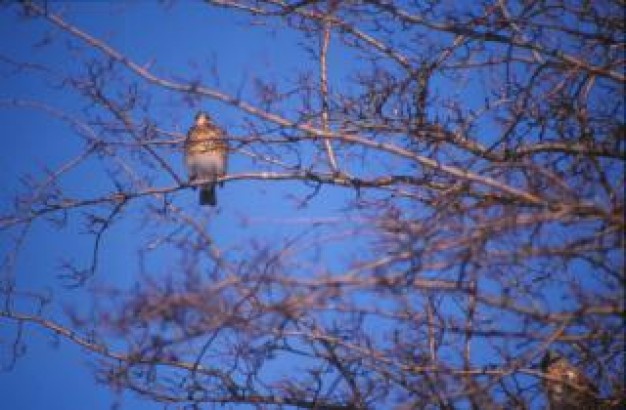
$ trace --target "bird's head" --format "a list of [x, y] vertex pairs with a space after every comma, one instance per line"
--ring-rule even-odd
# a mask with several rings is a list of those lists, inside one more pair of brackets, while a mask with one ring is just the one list
[[542, 370], [545, 371], [551, 366], [562, 359], [564, 358], [557, 352], [550, 350], [548, 350], [544, 355], [541, 361], [540, 365]]
[[195, 124], [198, 126], [202, 126], [206, 125], [211, 124], [211, 120], [210, 116], [205, 112], [201, 111], [196, 114], [195, 119]]

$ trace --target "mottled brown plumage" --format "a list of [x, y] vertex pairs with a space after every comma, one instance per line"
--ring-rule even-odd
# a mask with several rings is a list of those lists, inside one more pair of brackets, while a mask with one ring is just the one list
[[215, 189], [217, 178], [223, 177], [226, 173], [228, 148], [224, 132], [212, 122], [211, 118], [205, 113], [201, 112], [196, 115], [194, 124], [189, 131], [185, 143], [185, 161], [191, 182], [200, 181], [207, 182], [201, 186], [199, 199], [200, 205], [208, 205], [215, 206], [216, 202]]
[[544, 388], [549, 405], [548, 410], [595, 410], [599, 408], [599, 401], [596, 388], [588, 379], [581, 370], [572, 365], [563, 357], [554, 352], [547, 351], [542, 360], [541, 366], [546, 376], [543, 381]]

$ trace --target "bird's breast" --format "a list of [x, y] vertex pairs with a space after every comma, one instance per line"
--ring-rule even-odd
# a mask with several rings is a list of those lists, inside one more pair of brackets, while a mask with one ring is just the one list
[[185, 160], [187, 168], [194, 174], [201, 176], [214, 176], [223, 173], [224, 163], [222, 156], [218, 154], [209, 152], [201, 152], [195, 153], [191, 152], [186, 155]]

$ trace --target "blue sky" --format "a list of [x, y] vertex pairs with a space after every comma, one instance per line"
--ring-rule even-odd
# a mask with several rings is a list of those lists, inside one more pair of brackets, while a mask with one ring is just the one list
[[[317, 60], [302, 45], [316, 45], [316, 38], [306, 38], [282, 27], [279, 20], [256, 21], [254, 25], [244, 16], [197, 2], [181, 1], [169, 6], [138, 2], [74, 2], [49, 4], [53, 12], [63, 12], [64, 18], [92, 35], [102, 39], [138, 63], [150, 65], [155, 74], [185, 83], [193, 80], [252, 101], [257, 79], [276, 84], [284, 91], [295, 84], [302, 73], [318, 78]], [[80, 154], [86, 142], [68, 123], [50, 115], [49, 109], [91, 119], [107, 115], [102, 109], [90, 107], [86, 98], [62, 85], [62, 76], [80, 77], [99, 54], [40, 19], [27, 19], [20, 15], [19, 6], [11, 3], [0, 7], [0, 55], [12, 61], [0, 60], [0, 119], [4, 149], [0, 151], [0, 171], [4, 177], [0, 194], [0, 216], [11, 210], [15, 195], [29, 191], [27, 175], [37, 181]], [[103, 287], [133, 288], [144, 274], [152, 278], [176, 277], [180, 257], [166, 246], [147, 253], [144, 261], [137, 249], [189, 228], [173, 220], [145, 223], [147, 206], [158, 206], [158, 201], [144, 200], [128, 207], [103, 238], [97, 271], [84, 287], [68, 290], [58, 275], [63, 260], [89, 267], [94, 236], [86, 234], [82, 212], [33, 224], [21, 245], [18, 259], [2, 262], [2, 280], [14, 280], [18, 290], [53, 296], [43, 315], [68, 324], [63, 312], [69, 305], [88, 315], [91, 306], [92, 290]], [[342, 246], [325, 246], [319, 255], [315, 246], [303, 252], [306, 262], [333, 273], [347, 268], [352, 260], [371, 260], [372, 256], [362, 251], [371, 238], [356, 229], [345, 214], [358, 217], [359, 213], [341, 211], [356, 196], [353, 191], [327, 186], [303, 208], [296, 202], [314, 190], [299, 182], [244, 180], [228, 182], [218, 193], [218, 209], [202, 209], [197, 206], [197, 192], [188, 189], [171, 194], [172, 203], [205, 226], [218, 247], [236, 260], [246, 254], [250, 244], [267, 242], [277, 249], [297, 237], [303, 246], [321, 238], [337, 236]], [[121, 408], [148, 409], [164, 407], [126, 393], [119, 397], [95, 382], [93, 370], [98, 358], [43, 330], [28, 324], [17, 347], [21, 355], [10, 372], [0, 372], [0, 396], [8, 409], [107, 409], [119, 399]], [[161, 88], [150, 86], [126, 70], [117, 70], [115, 84], [138, 82], [139, 92], [148, 96], [145, 109], [134, 112], [134, 121], [153, 120], [159, 128], [184, 135], [198, 109], [207, 110], [230, 135], [245, 135], [245, 123], [257, 121], [249, 115], [209, 99], [190, 103], [181, 96]], [[63, 176], [60, 188], [74, 198], [91, 198], [116, 191], [110, 171], [96, 155]], [[447, 96], [462, 101], [464, 110], [483, 106], [485, 99], [483, 78], [461, 75], [456, 80], [436, 77], [432, 86], [442, 110]], [[344, 80], [364, 63], [335, 41], [329, 52], [331, 88], [357, 87]], [[407, 161], [387, 162], [388, 170], [370, 165], [380, 154], [367, 152], [366, 160], [347, 163], [362, 176], [391, 171], [404, 173]], [[2, 320], [0, 330], [0, 366], [11, 364], [15, 326]], [[239, 152], [231, 155], [229, 173], [234, 174], [272, 168]], [[485, 116], [472, 131], [486, 145], [499, 136], [493, 116]], [[173, 186], [172, 176], [143, 164], [137, 170], [150, 179], [150, 186]], [[159, 151], [178, 176], [185, 178], [180, 147]], [[11, 253], [21, 230], [15, 229], [0, 234], [0, 258]], [[19, 298], [12, 307], [19, 311], [33, 313], [37, 306], [31, 298]], [[464, 154], [451, 149], [438, 151], [445, 161], [463, 163]], [[279, 108], [289, 117], [298, 108], [298, 101], [290, 101]], [[15, 72], [14, 61], [37, 64], [22, 72]], [[446, 272], [432, 272], [433, 277], [456, 277], [456, 267]], [[356, 295], [364, 306], [378, 294], [374, 293]], [[134, 163], [133, 155], [120, 149], [118, 158]], [[411, 208], [402, 216], [409, 220], [424, 210]], [[384, 324], [366, 320], [367, 329], [381, 329]], [[415, 204], [398, 198], [394, 205], [411, 207]], [[428, 40], [449, 42], [449, 37], [435, 35]], [[289, 364], [279, 363], [275, 371], [290, 371]], [[471, 166], [480, 171], [485, 162], [477, 161]], [[587, 266], [573, 264], [574, 270], [586, 271]], [[386, 193], [372, 190], [367, 199]], [[311, 220], [328, 221], [312, 228]], [[415, 167], [406, 172], [420, 174], [421, 168]], [[102, 300], [103, 307], [116, 301]], [[564, 305], [556, 300], [555, 309]]]
[[[261, 72], [266, 80], [284, 82], [307, 64], [298, 51], [298, 39], [284, 31], [268, 27], [249, 28], [242, 18], [224, 10], [208, 7], [198, 2], [183, 2], [170, 8], [146, 3], [118, 4], [103, 2], [73, 2], [62, 4], [51, 4], [53, 10], [62, 10], [68, 20], [95, 36], [102, 38], [138, 62], [154, 61], [155, 73], [185, 80], [200, 76], [208, 85], [213, 83], [208, 66], [215, 63], [221, 76], [219, 86], [224, 90], [250, 89], [253, 78]], [[53, 169], [79, 154], [82, 144], [68, 125], [35, 108], [11, 106], [11, 98], [43, 102], [71, 114], [82, 108], [85, 102], [74, 94], [54, 88], [55, 79], [41, 80], [36, 76], [12, 72], [9, 64], [2, 64], [0, 81], [0, 118], [5, 149], [0, 152], [0, 171], [4, 175], [0, 203], [1, 210], [6, 211], [14, 194], [25, 189], [20, 179], [27, 173], [42, 179], [44, 169]], [[3, 409], [107, 409], [119, 399], [106, 387], [96, 384], [93, 369], [97, 358], [37, 327], [26, 325], [21, 339], [24, 350], [11, 371], [0, 373], [0, 393]], [[29, 232], [13, 271], [18, 289], [54, 293], [54, 302], [45, 312], [53, 318], [66, 305], [88, 305], [87, 289], [66, 290], [57, 276], [60, 257], [81, 263], [88, 263], [92, 241], [73, 219], [67, 228], [58, 229], [52, 224], [36, 223]], [[300, 191], [303, 187], [277, 183], [259, 188], [259, 182], [236, 182], [217, 192], [221, 207], [229, 211], [209, 211], [204, 218], [212, 234], [224, 249], [236, 249], [239, 239], [254, 229], [259, 234], [289, 235], [300, 228], [287, 223], [273, 226], [266, 221], [284, 217], [283, 199], [288, 190]], [[20, 16], [17, 5], [3, 6], [0, 15], [0, 53], [14, 60], [38, 63], [66, 73], [80, 71], [84, 54], [74, 55], [66, 48], [68, 38], [41, 19], [27, 20]], [[136, 260], [138, 222], [127, 217], [116, 224], [104, 240], [97, 277], [90, 284], [111, 284], [122, 287], [132, 286], [135, 282]], [[195, 108], [188, 107], [179, 98], [155, 88], [149, 114], [161, 119], [160, 127], [184, 133], [195, 114]], [[96, 161], [91, 161], [64, 178], [64, 188], [77, 197], [87, 198], [112, 188]], [[200, 107], [211, 112], [220, 124], [232, 132], [239, 132], [240, 115], [218, 104], [204, 100]], [[1, 322], [2, 366], [11, 363], [10, 347], [15, 337], [15, 326]], [[125, 393], [120, 399], [121, 408], [150, 409], [163, 407]], [[196, 193], [189, 190], [177, 194], [179, 203], [195, 209]], [[234, 157], [230, 162], [231, 172], [243, 171], [250, 163]], [[176, 171], [183, 175], [182, 159], [175, 151], [168, 158]], [[18, 230], [0, 238], [0, 248], [5, 253]], [[327, 216], [329, 207], [318, 208], [298, 216]], [[153, 266], [174, 267], [162, 254], [152, 261]], [[52, 35], [52, 43], [44, 46], [36, 45], [47, 32]], [[33, 309], [31, 303], [16, 302], [15, 308]], [[242, 223], [242, 216], [249, 218], [247, 230]], [[164, 176], [156, 183], [171, 184]]]

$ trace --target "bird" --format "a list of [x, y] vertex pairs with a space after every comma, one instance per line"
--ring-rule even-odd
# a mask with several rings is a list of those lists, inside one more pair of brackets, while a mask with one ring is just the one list
[[549, 410], [597, 410], [599, 405], [598, 391], [581, 370], [569, 363], [567, 359], [558, 353], [553, 351], [548, 350], [543, 357], [540, 365], [542, 370], [546, 376], [543, 380], [543, 385], [549, 405]]
[[[191, 182], [201, 181], [199, 200], [200, 205], [217, 206], [215, 189], [218, 179], [226, 175], [227, 167], [228, 144], [225, 138], [225, 132], [217, 126], [206, 112], [201, 111], [196, 114], [193, 126], [189, 129], [185, 143], [185, 162]], [[219, 186], [223, 186], [222, 180]]]

